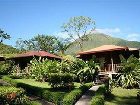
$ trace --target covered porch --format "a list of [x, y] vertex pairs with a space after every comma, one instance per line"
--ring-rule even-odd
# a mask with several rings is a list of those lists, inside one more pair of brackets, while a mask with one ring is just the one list
[[93, 59], [91, 58], [94, 56], [96, 57], [96, 61], [100, 64], [100, 69], [99, 74], [102, 74], [100, 75], [105, 74], [103, 75], [107, 74], [107, 75], [119, 73], [117, 72], [120, 71], [122, 69], [120, 55], [121, 55], [126, 59], [128, 59], [132, 54], [136, 57], [139, 58], [139, 49], [133, 48], [124, 47], [120, 46], [110, 45], [105, 45], [89, 50], [78, 53], [79, 57], [80, 58], [86, 61], [87, 60]]

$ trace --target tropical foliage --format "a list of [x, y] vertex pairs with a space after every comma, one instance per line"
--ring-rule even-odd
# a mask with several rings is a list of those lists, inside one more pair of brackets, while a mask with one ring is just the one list
[[[52, 62], [53, 61], [49, 61], [46, 59], [42, 59], [40, 58], [39, 60], [35, 59], [34, 58], [31, 62], [30, 71], [31, 69], [31, 76], [33, 77], [38, 81], [45, 81], [45, 79], [47, 75], [47, 72], [48, 74], [51, 67], [52, 72], [53, 72], [55, 65], [54, 66], [50, 66], [50, 65]], [[54, 62], [53, 64], [55, 64]]]
[[0, 64], [0, 75], [6, 75], [11, 72], [10, 71], [10, 70], [13, 63], [10, 61], [1, 61]]
[[[35, 78], [38, 81], [48, 81], [51, 86], [54, 87], [63, 87], [72, 86], [72, 82], [76, 81], [76, 80], [81, 82], [81, 83], [85, 82], [89, 82], [93, 81], [94, 77], [94, 75], [97, 71], [99, 69], [99, 65], [97, 64], [92, 60], [91, 60], [88, 62], [86, 62], [80, 59], [69, 57], [64, 57], [62, 61], [54, 61], [46, 59], [41, 59], [41, 58], [38, 60], [35, 59], [31, 61], [31, 64], [29, 68], [30, 73], [31, 77]], [[73, 59], [70, 59], [71, 58]]]
[[139, 59], [135, 57], [133, 55], [131, 56], [127, 59], [125, 59], [122, 55], [121, 58], [121, 62], [122, 60], [121, 66], [122, 64], [122, 70], [118, 72], [122, 73], [121, 74], [118, 80], [118, 81], [122, 87], [127, 88], [132, 88], [136, 86], [140, 85], [139, 83], [140, 79], [140, 63]]
[[22, 89], [17, 88], [13, 87], [5, 86], [0, 86], [0, 104], [3, 105], [26, 105], [26, 103], [28, 99], [25, 95], [24, 92], [24, 90]]
[[84, 62], [83, 60], [79, 60], [79, 64], [82, 65], [77, 68], [80, 70], [78, 70], [77, 74], [81, 83], [89, 80], [93, 81], [93, 77], [95, 73], [99, 70], [99, 65], [96, 63], [91, 59], [90, 61]]
[[51, 87], [56, 88], [62, 87], [60, 88], [64, 87], [62, 88], [67, 88], [71, 89], [74, 85], [73, 80], [74, 82], [74, 78], [73, 74], [67, 73], [50, 73], [48, 77], [48, 81], [51, 86]]

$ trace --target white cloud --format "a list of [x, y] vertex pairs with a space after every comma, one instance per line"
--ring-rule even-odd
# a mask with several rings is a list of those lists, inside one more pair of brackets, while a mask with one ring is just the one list
[[140, 34], [136, 33], [131, 33], [133, 34], [129, 34], [127, 37], [127, 40], [132, 41], [139, 41], [140, 39]]
[[98, 28], [94, 31], [98, 33], [103, 33], [109, 35], [111, 35], [121, 33], [121, 32], [120, 28]]
[[[121, 31], [121, 29], [119, 28], [99, 28], [95, 29], [92, 33], [102, 33], [113, 36], [113, 37], [117, 37], [125, 39], [131, 41], [140, 41], [140, 34], [138, 33], [129, 33]], [[64, 32], [55, 32], [54, 35], [65, 39], [65, 38], [69, 38], [69, 37], [68, 33]], [[74, 38], [78, 38], [75, 34]], [[87, 33], [91, 32], [89, 31], [91, 30], [87, 31]]]
[[[98, 28], [94, 30], [93, 29], [93, 33], [102, 33], [113, 36], [115, 34], [121, 33], [121, 32], [120, 28]], [[55, 32], [54, 35], [60, 37], [65, 38], [69, 38], [69, 37], [68, 33], [64, 32]], [[79, 38], [76, 36], [74, 36], [74, 38]], [[88, 31], [86, 32], [88, 33], [92, 30]]]
[[[67, 32], [57, 32], [53, 34], [58, 37], [60, 37], [66, 39], [66, 38], [70, 38], [70, 37]], [[75, 39], [79, 38], [78, 37], [76, 34], [74, 37], [73, 35], [74, 39]]]

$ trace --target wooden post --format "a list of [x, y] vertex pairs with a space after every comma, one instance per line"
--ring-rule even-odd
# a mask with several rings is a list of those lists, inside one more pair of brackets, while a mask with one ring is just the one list
[[111, 56], [111, 60], [112, 68], [112, 72], [114, 72], [114, 65], [113, 58]]

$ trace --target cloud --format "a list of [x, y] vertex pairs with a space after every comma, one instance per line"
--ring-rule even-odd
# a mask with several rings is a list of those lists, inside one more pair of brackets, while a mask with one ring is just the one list
[[127, 40], [132, 41], [139, 41], [140, 39], [140, 34], [136, 33], [131, 33], [133, 34], [129, 34], [127, 37]]
[[103, 33], [109, 35], [111, 35], [121, 33], [121, 32], [120, 28], [98, 28], [94, 31], [98, 33]]
[[[113, 36], [115, 34], [120, 34], [121, 32], [120, 28], [98, 28], [92, 31], [94, 32], [91, 33], [102, 33]], [[69, 38], [69, 36], [67, 32], [55, 32], [54, 35], [60, 37], [65, 38]], [[88, 32], [87, 30], [87, 34], [91, 31], [90, 29]], [[78, 38], [75, 34], [74, 38]]]
[[[140, 41], [140, 34], [138, 33], [133, 32], [133, 33], [124, 32], [119, 28], [99, 28], [95, 29], [92, 33], [102, 33], [113, 36], [114, 37], [122, 38], [130, 41]], [[55, 36], [60, 37], [66, 39], [64, 38], [69, 38], [69, 37], [68, 33], [64, 32], [58, 32], [54, 33]], [[75, 34], [74, 38], [77, 39], [78, 38]], [[90, 30], [86, 32], [88, 33], [87, 34], [91, 31]]]
[[[55, 36], [66, 39], [66, 38], [70, 38], [70, 37], [67, 32], [58, 32], [54, 33]], [[73, 36], [75, 40], [76, 39], [79, 37], [76, 35]]]

